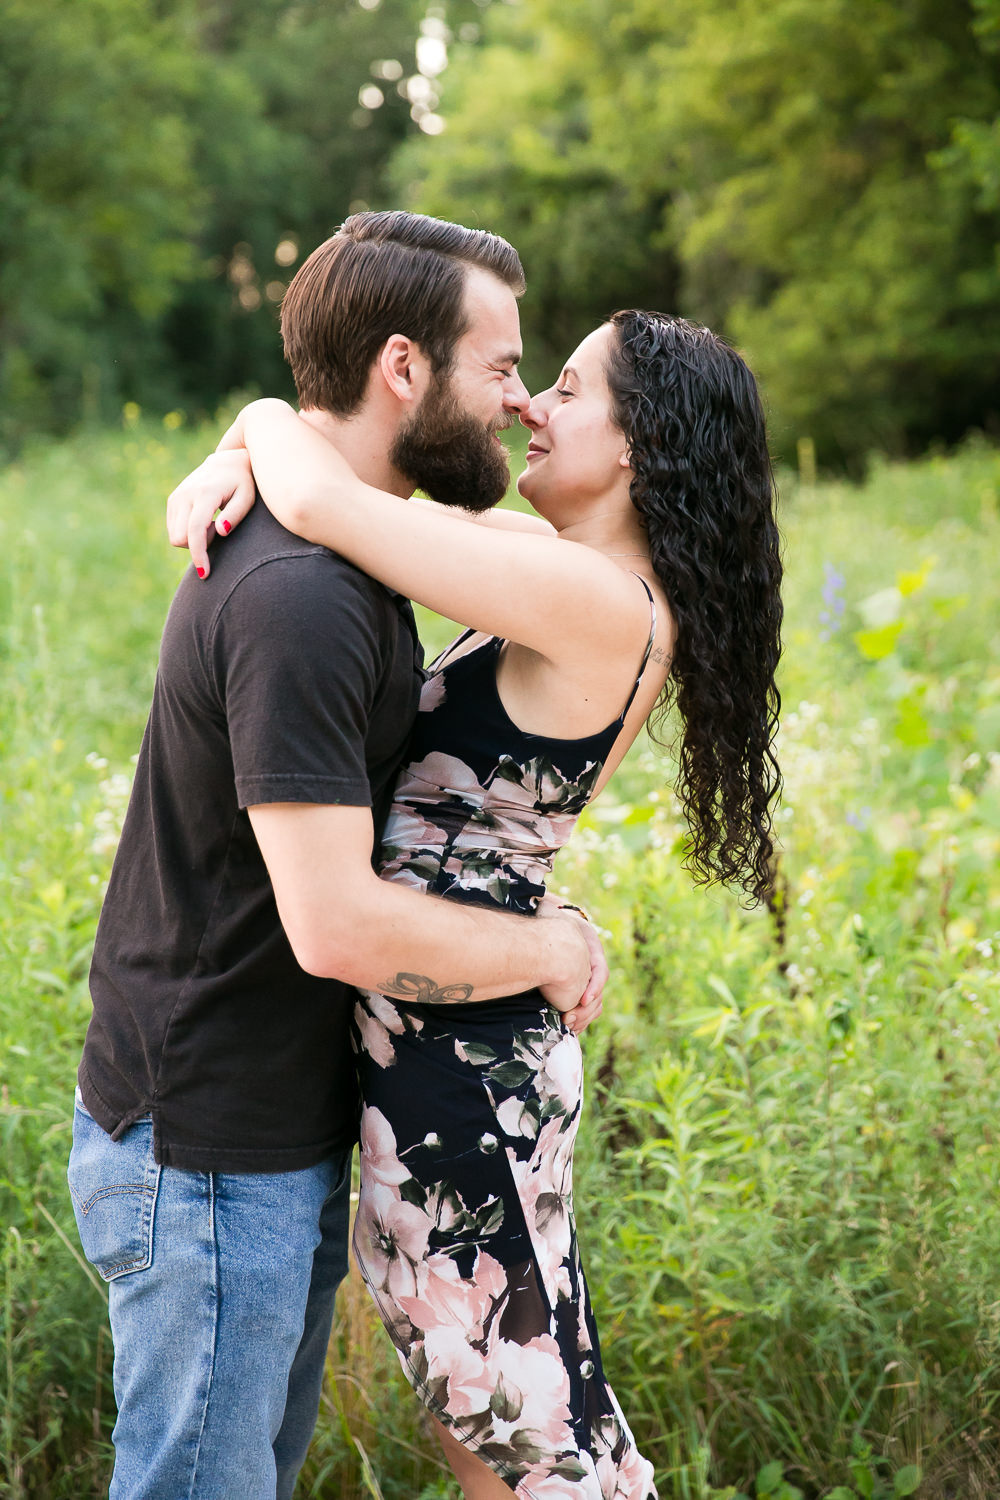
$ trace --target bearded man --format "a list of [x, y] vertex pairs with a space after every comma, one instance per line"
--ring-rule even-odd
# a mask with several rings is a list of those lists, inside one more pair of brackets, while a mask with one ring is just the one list
[[[410, 605], [331, 552], [288, 533], [260, 504], [221, 550], [205, 583], [188, 570], [167, 617], [152, 705], [130, 804], [99, 927], [91, 975], [94, 1010], [80, 1064], [69, 1180], [84, 1249], [109, 1285], [118, 1408], [111, 1500], [289, 1500], [314, 1427], [336, 1288], [346, 1271], [350, 1163], [359, 1115], [349, 1037], [350, 991], [341, 980], [384, 990], [387, 975], [422, 969], [434, 987], [471, 986], [483, 1001], [540, 986], [554, 1005], [571, 1010], [592, 977], [588, 943], [573, 919], [534, 921], [445, 902], [377, 879], [371, 852], [417, 708], [422, 664]], [[485, 510], [503, 497], [509, 472], [497, 433], [527, 407], [516, 302], [525, 285], [517, 252], [497, 236], [405, 213], [355, 214], [301, 266], [283, 303], [282, 331], [304, 418], [332, 439], [366, 482], [406, 497], [419, 485], [440, 502]]]

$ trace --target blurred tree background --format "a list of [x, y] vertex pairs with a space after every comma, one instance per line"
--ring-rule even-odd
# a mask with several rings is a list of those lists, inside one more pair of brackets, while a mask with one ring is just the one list
[[1000, 0], [635, 0], [173, 0], [0, 0], [0, 442], [13, 449], [26, 434], [115, 417], [125, 400], [156, 410], [212, 408], [229, 389], [289, 390], [275, 327], [280, 296], [301, 259], [355, 207], [400, 205], [498, 229], [521, 249], [530, 281], [523, 313], [531, 381], [549, 377], [561, 354], [616, 305], [652, 305], [711, 323], [743, 348], [765, 384], [779, 453], [810, 437], [827, 466], [857, 468], [872, 449], [907, 455], [1000, 423]]

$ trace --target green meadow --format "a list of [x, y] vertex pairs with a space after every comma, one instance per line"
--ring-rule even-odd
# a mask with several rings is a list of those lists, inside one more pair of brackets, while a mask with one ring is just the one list
[[[585, 818], [557, 879], [606, 931], [612, 971], [604, 1016], [587, 1037], [589, 1103], [577, 1165], [577, 1216], [610, 1377], [669, 1500], [994, 1500], [1000, 1493], [1000, 981], [1000, 515], [1000, 454], [982, 443], [906, 466], [875, 462], [862, 485], [781, 481], [787, 573], [779, 867], [771, 906], [747, 912], [732, 894], [691, 886], [667, 750], [643, 743]], [[131, 408], [124, 426], [29, 450], [0, 476], [0, 1222], [3, 1232], [0, 1494], [15, 1500], [88, 1500], [107, 1492], [113, 1407], [104, 1287], [81, 1259], [65, 1184], [74, 1073], [89, 1011], [88, 956], [150, 697], [161, 621], [185, 559], [165, 545], [165, 493], [215, 439], [172, 416], [155, 424]], [[440, 1500], [455, 1495], [357, 1281], [342, 1294], [321, 1418], [300, 1496]], [[428, 645], [444, 642], [445, 622], [423, 618]]]

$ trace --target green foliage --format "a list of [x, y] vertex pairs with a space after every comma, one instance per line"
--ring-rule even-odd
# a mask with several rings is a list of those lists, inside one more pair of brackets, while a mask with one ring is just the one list
[[558, 0], [538, 0], [529, 7], [494, 7], [485, 20], [486, 45], [455, 49], [441, 88], [448, 129], [439, 139], [405, 145], [392, 164], [393, 182], [409, 207], [496, 230], [511, 240], [521, 253], [529, 284], [522, 319], [530, 362], [553, 370], [589, 328], [617, 305], [675, 306], [678, 298], [678, 270], [672, 240], [662, 224], [671, 184], [663, 171], [649, 193], [638, 193], [622, 166], [623, 139], [610, 148], [609, 136], [636, 128], [627, 75], [632, 48], [642, 45], [627, 10], [593, 0], [570, 11]]
[[[956, 122], [953, 134], [953, 148], [940, 154], [939, 162], [947, 170], [961, 170], [964, 165], [979, 190], [979, 205], [986, 210], [1000, 209], [1000, 117], [995, 115], [991, 120], [963, 117]], [[973, 7], [976, 14], [973, 27], [985, 54], [996, 56], [1000, 49], [1000, 0], [973, 0]]]
[[[662, 790], [651, 823], [629, 827], [633, 800], [670, 769], [647, 749], [625, 770], [620, 804], [597, 802], [560, 870], [574, 897], [599, 912], [612, 937], [612, 986], [605, 1022], [589, 1039], [591, 1102], [580, 1179], [583, 1232], [597, 1302], [613, 1332], [608, 1362], [670, 1494], [702, 1495], [711, 1479], [761, 1493], [856, 1496], [993, 1494], [1000, 1441], [993, 1409], [1000, 1392], [1000, 1360], [988, 1248], [998, 1231], [991, 1183], [1000, 1077], [995, 1036], [1000, 940], [1000, 678], [996, 666], [1000, 619], [990, 575], [998, 534], [996, 453], [973, 447], [962, 461], [879, 469], [863, 492], [828, 486], [794, 492], [786, 507], [788, 623], [780, 759], [785, 775], [779, 878], [772, 909], [746, 915], [722, 895], [692, 891], [677, 867], [685, 843], [674, 801]], [[900, 627], [889, 653], [864, 654], [856, 638], [874, 600], [886, 593]], [[845, 606], [836, 629], [821, 620], [823, 564], [834, 564]], [[899, 707], [920, 704], [920, 735]]]
[[570, 9], [558, 0], [539, 1], [487, 17], [489, 45], [457, 62], [445, 79], [446, 136], [403, 148], [396, 179], [419, 207], [486, 221], [523, 247], [532, 288], [524, 312], [533, 336], [555, 355], [615, 305], [647, 304], [706, 321], [735, 337], [764, 381], [782, 446], [810, 434], [826, 462], [860, 462], [871, 448], [913, 450], [934, 437], [953, 439], [995, 417], [1000, 373], [997, 134], [1000, 94], [995, 67], [995, 2], [943, 6], [926, 0], [871, 7], [848, 0], [777, 0], [765, 6], [746, 0], [591, 0]]
[[[414, 46], [424, 8], [420, 0], [384, 0], [373, 10], [355, 3], [299, 5], [286, 0], [244, 0], [213, 8], [190, 0], [171, 9], [183, 11], [201, 85], [191, 92], [189, 120], [197, 145], [199, 180], [211, 195], [197, 230], [200, 276], [180, 289], [164, 329], [164, 354], [176, 373], [182, 403], [201, 405], [252, 379], [267, 390], [291, 393], [291, 382], [282, 357], [276, 312], [288, 281], [305, 255], [330, 235], [353, 208], [374, 204], [382, 195], [382, 169], [392, 150], [414, 127], [410, 99], [399, 92], [415, 74]], [[365, 86], [377, 88], [384, 102], [376, 108], [362, 107], [358, 95]]]
[[175, 30], [148, 0], [91, 0], [70, 8], [56, 0], [7, 0], [0, 25], [0, 440], [10, 440], [24, 423], [37, 428], [59, 424], [92, 406], [115, 359], [129, 360], [129, 348], [168, 305], [177, 283], [195, 271], [191, 237], [197, 221], [199, 198], [190, 133], [183, 118], [185, 56]]
[[[506, 233], [521, 250], [531, 286], [523, 311], [534, 384], [614, 306], [656, 306], [715, 324], [745, 349], [765, 387], [780, 448], [812, 439], [823, 463], [859, 472], [869, 451], [912, 452], [996, 425], [1000, 367], [1000, 104], [998, 0], [907, 0], [867, 7], [854, 0], [619, 0], [445, 1], [201, 0], [6, 0], [0, 12], [0, 447], [15, 451], [24, 433], [113, 418], [124, 398], [158, 409], [202, 410], [235, 386], [290, 392], [277, 332], [277, 307], [294, 267], [354, 208], [397, 202]], [[416, 56], [421, 44], [446, 41], [448, 65]]]
[[[24, 433], [113, 417], [125, 397], [163, 410], [179, 404], [201, 409], [252, 380], [270, 389], [290, 390], [277, 330], [277, 307], [295, 265], [351, 211], [381, 197], [384, 162], [407, 133], [416, 131], [417, 85], [432, 86], [417, 70], [414, 49], [426, 10], [422, 0], [382, 0], [376, 7], [287, 0], [168, 0], [6, 0], [0, 12], [0, 447], [15, 449]], [[480, 9], [470, 0], [452, 0], [442, 9], [457, 26]]]
[[[613, 970], [605, 1014], [587, 1036], [589, 1105], [577, 1161], [577, 1214], [607, 1368], [666, 1500], [896, 1500], [991, 1500], [1000, 1483], [1000, 1332], [993, 1269], [1000, 1227], [995, 1168], [1000, 1095], [996, 1018], [1000, 992], [1000, 624], [994, 586], [1000, 464], [995, 450], [973, 445], [956, 458], [876, 467], [865, 487], [786, 485], [787, 604], [780, 875], [772, 907], [748, 914], [729, 895], [693, 889], [680, 864], [685, 845], [663, 752], [642, 744], [591, 810], [558, 868], [558, 881], [606, 927]], [[129, 413], [124, 429], [32, 451], [0, 481], [0, 1207], [4, 1239], [0, 1492], [17, 1500], [76, 1500], [106, 1485], [113, 1406], [104, 1294], [80, 1258], [64, 1179], [73, 1077], [88, 1013], [86, 974], [92, 936], [150, 694], [159, 628], [183, 559], [163, 544], [162, 497], [215, 437]], [[349, 1500], [456, 1495], [357, 1279], [341, 1295], [321, 1419], [301, 1494]], [[874, 654], [857, 637], [898, 625]], [[431, 645], [447, 627], [425, 619]]]

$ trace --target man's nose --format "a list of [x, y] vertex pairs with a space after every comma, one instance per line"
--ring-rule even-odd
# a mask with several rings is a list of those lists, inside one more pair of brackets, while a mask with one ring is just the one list
[[515, 371], [505, 384], [504, 397], [504, 409], [517, 415], [522, 418], [530, 403], [530, 396], [519, 374]]

